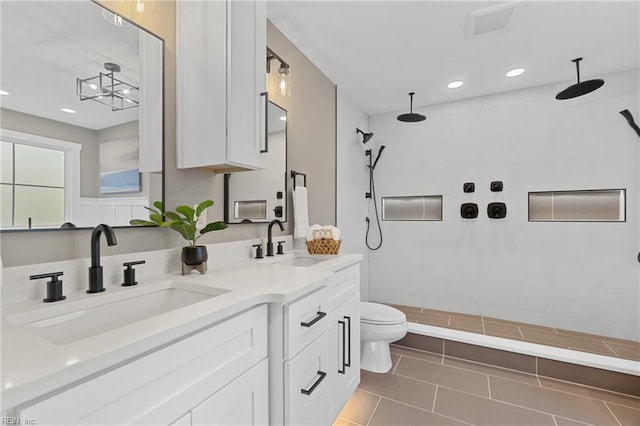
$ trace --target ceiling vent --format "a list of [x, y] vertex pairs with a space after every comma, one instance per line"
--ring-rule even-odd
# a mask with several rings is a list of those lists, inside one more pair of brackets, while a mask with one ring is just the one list
[[503, 30], [507, 28], [511, 21], [518, 1], [513, 1], [470, 12], [467, 20], [467, 37], [477, 36]]

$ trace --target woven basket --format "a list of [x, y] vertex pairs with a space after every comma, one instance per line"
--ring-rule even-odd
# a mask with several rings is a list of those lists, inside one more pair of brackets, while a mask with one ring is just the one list
[[309, 241], [306, 241], [306, 243], [309, 254], [313, 255], [316, 254], [338, 254], [339, 249], [341, 242], [340, 240], [313, 240]]

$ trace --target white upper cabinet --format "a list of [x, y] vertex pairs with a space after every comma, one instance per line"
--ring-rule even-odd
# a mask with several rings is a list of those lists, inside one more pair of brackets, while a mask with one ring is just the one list
[[266, 68], [266, 5], [264, 1], [177, 1], [177, 168], [207, 168], [218, 171], [249, 170], [261, 168], [261, 149], [265, 144], [264, 119], [267, 101], [263, 94], [266, 90], [265, 76]]

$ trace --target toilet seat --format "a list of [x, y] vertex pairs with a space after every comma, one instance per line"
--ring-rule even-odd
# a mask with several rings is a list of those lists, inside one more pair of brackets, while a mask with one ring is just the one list
[[400, 324], [406, 322], [406, 315], [402, 312], [392, 307], [377, 303], [361, 302], [361, 322], [370, 324], [389, 325]]

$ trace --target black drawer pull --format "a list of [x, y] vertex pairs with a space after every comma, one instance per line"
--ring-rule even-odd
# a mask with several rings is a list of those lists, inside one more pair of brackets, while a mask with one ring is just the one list
[[321, 371], [317, 371], [317, 374], [320, 376], [309, 389], [301, 389], [301, 393], [305, 394], [306, 395], [310, 395], [320, 384], [324, 379], [326, 377], [327, 373]]
[[301, 326], [306, 327], [310, 327], [312, 326], [323, 318], [328, 314], [325, 312], [318, 311], [317, 314], [317, 315], [314, 319], [309, 322], [301, 322]]
[[347, 367], [346, 358], [346, 323], [343, 321], [341, 321], [339, 319], [338, 323], [342, 326], [342, 367], [338, 369], [338, 373], [343, 374], [347, 373], [346, 372], [346, 365]]
[[344, 316], [345, 320], [346, 318], [348, 322], [348, 329], [347, 327], [348, 333], [347, 341], [348, 343], [348, 361], [345, 361], [345, 366], [347, 367], [351, 367], [351, 318], [348, 316]]

